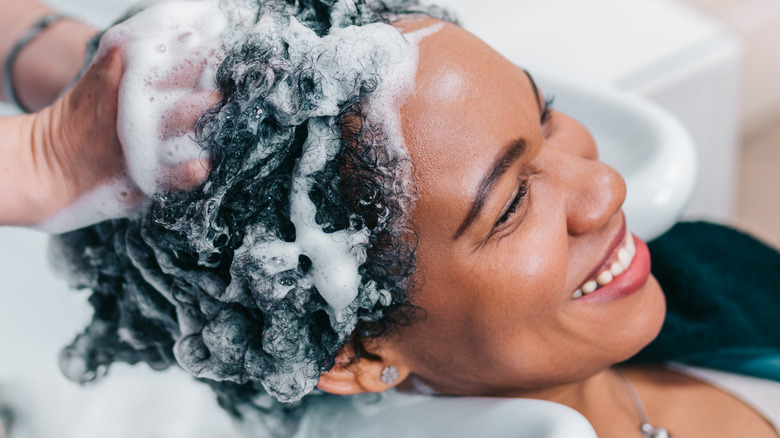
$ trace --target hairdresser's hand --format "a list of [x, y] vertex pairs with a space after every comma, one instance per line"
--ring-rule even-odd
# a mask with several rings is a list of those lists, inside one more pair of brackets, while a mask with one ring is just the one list
[[[78, 206], [77, 224], [70, 223], [64, 227], [85, 226], [107, 215], [115, 217], [129, 213], [143, 201], [143, 197], [127, 174], [123, 150], [117, 134], [118, 100], [119, 88], [126, 62], [122, 46], [102, 48], [90, 67], [75, 86], [50, 106], [35, 114], [5, 118], [2, 125], [13, 128], [19, 125], [23, 144], [25, 135], [28, 131], [31, 147], [21, 149], [21, 156], [13, 156], [18, 165], [0, 165], [0, 185], [6, 185], [5, 192], [0, 187], [0, 224], [15, 225], [37, 225], [44, 224], [83, 196], [100, 188], [110, 187], [119, 194], [119, 199], [110, 199], [106, 208], [106, 199]], [[194, 94], [184, 98], [187, 110], [166, 116], [177, 133], [191, 131], [198, 117], [214, 103], [215, 97]], [[206, 176], [205, 164], [200, 162], [187, 162], [169, 169], [170, 188], [186, 190], [200, 184]], [[62, 231], [63, 227], [56, 225], [48, 231]], [[94, 212], [89, 209], [102, 209], [110, 211]]]
[[102, 183], [122, 177], [123, 165], [121, 146], [116, 136], [117, 90], [123, 71], [123, 60], [120, 51], [112, 51], [96, 61], [74, 88], [49, 106], [34, 114], [1, 118], [0, 129], [15, 135], [3, 139], [0, 178], [2, 189], [0, 200], [0, 224], [33, 226], [44, 222]]
[[44, 185], [44, 192], [50, 192], [54, 197], [46, 214], [57, 212], [85, 193], [102, 183], [123, 176], [124, 168], [122, 149], [116, 133], [117, 103], [118, 88], [124, 68], [124, 61], [120, 50], [112, 50], [97, 59], [74, 87], [61, 98], [35, 115], [41, 134], [33, 144], [34, 152], [46, 159], [39, 161], [38, 175]]

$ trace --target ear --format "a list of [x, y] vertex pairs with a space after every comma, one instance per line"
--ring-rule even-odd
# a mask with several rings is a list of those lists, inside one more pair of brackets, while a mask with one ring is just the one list
[[[332, 394], [349, 395], [370, 392], [383, 392], [397, 385], [406, 379], [410, 372], [409, 368], [401, 361], [396, 359], [394, 354], [389, 350], [378, 348], [370, 348], [371, 355], [356, 357], [353, 343], [351, 341], [343, 346], [336, 359], [336, 363], [332, 369], [322, 373], [317, 386], [324, 391]], [[383, 381], [382, 376], [383, 372], [392, 373], [389, 367], [393, 367], [398, 376], [392, 382], [388, 380]]]

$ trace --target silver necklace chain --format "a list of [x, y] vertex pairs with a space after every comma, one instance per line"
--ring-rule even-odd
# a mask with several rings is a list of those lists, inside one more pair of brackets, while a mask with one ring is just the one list
[[639, 430], [643, 435], [644, 438], [671, 438], [671, 434], [663, 427], [652, 426], [648, 421], [645, 409], [641, 399], [639, 395], [630, 381], [624, 374], [623, 372], [616, 368], [613, 368], [618, 377], [621, 379], [640, 417], [641, 422]]

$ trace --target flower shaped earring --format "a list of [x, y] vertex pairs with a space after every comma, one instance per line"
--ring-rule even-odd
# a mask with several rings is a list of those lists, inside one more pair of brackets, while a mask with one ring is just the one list
[[393, 366], [387, 366], [382, 370], [380, 379], [384, 383], [388, 385], [392, 385], [395, 383], [399, 376], [397, 368]]

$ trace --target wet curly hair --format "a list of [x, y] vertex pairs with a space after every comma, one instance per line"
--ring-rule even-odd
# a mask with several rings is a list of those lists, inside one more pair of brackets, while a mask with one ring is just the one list
[[[61, 368], [73, 381], [88, 382], [103, 376], [113, 362], [146, 363], [156, 370], [178, 364], [214, 389], [222, 406], [237, 418], [257, 417], [273, 436], [291, 435], [318, 380], [321, 372], [330, 369], [340, 348], [351, 338], [358, 347], [363, 339], [375, 337], [411, 320], [415, 309], [410, 300], [415, 262], [415, 237], [407, 215], [415, 197], [408, 180], [410, 164], [404, 155], [390, 152], [382, 120], [369, 120], [370, 97], [383, 80], [369, 64], [344, 83], [335, 115], [319, 116], [327, 91], [322, 78], [335, 72], [324, 72], [315, 61], [292, 62], [286, 41], [249, 37], [231, 49], [218, 69], [216, 82], [223, 99], [197, 122], [195, 139], [210, 155], [211, 173], [200, 188], [186, 192], [159, 192], [140, 217], [108, 221], [55, 237], [54, 247], [66, 261], [72, 286], [92, 291], [89, 301], [96, 311], [90, 324], [61, 355]], [[366, 234], [357, 297], [336, 316], [310, 279], [312, 260], [302, 253], [291, 262], [273, 250], [297, 239], [290, 208], [295, 171], [309, 143], [325, 135], [336, 139], [327, 162], [308, 177], [308, 197], [316, 208], [315, 222], [326, 233]], [[424, 13], [441, 19], [452, 19], [443, 9], [419, 6], [415, 0], [256, 0], [257, 21], [269, 17], [286, 26], [293, 18], [322, 38], [331, 28], [386, 23], [400, 15]]]

